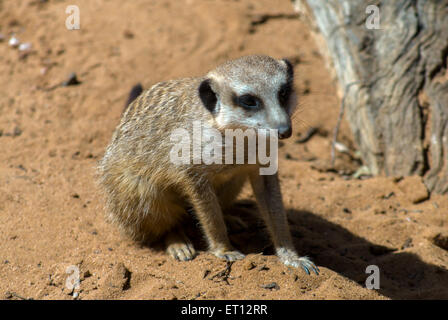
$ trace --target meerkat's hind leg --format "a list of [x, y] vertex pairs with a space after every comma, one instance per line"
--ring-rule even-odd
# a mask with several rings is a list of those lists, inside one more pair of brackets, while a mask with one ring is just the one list
[[237, 211], [235, 205], [235, 200], [239, 194], [247, 179], [247, 175], [239, 175], [219, 186], [216, 192], [223, 212], [224, 219], [228, 228], [230, 233], [239, 233], [243, 231], [248, 229], [247, 223], [243, 221], [240, 217], [232, 214], [232, 212]]
[[249, 227], [247, 223], [243, 221], [240, 217], [233, 215], [228, 214], [224, 213], [224, 219], [228, 228], [230, 234], [231, 233], [239, 233], [244, 231], [248, 229]]
[[168, 254], [177, 260], [184, 261], [192, 260], [196, 256], [196, 252], [192, 243], [189, 238], [185, 235], [184, 231], [179, 227], [178, 227], [171, 230], [165, 235], [164, 240], [166, 246], [166, 250]]

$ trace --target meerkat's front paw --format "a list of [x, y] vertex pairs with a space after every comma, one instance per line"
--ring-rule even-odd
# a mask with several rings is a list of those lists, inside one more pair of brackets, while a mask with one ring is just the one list
[[309, 276], [311, 270], [318, 275], [320, 271], [316, 265], [307, 257], [300, 257], [293, 251], [285, 249], [279, 249], [281, 250], [277, 250], [277, 254], [282, 262], [286, 265], [288, 266], [297, 267], [295, 268], [301, 267]]
[[177, 260], [184, 261], [192, 260], [196, 256], [196, 252], [192, 243], [191, 242], [181, 229], [174, 229], [166, 234], [165, 238], [166, 250], [168, 254], [172, 257]]
[[174, 243], [167, 247], [167, 253], [172, 257], [177, 260], [184, 261], [192, 260], [195, 256], [196, 252], [192, 244], [188, 242], [189, 243]]
[[229, 261], [234, 261], [243, 259], [245, 256], [245, 255], [238, 251], [234, 250], [235, 251], [216, 250], [214, 250], [210, 251], [216, 256], [219, 258]]

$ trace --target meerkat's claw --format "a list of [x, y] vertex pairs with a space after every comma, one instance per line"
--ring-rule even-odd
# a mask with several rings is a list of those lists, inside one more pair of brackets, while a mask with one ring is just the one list
[[166, 252], [176, 260], [185, 261], [192, 260], [196, 256], [196, 252], [192, 243], [191, 242], [181, 229], [175, 229], [165, 235]]
[[310, 274], [310, 269], [317, 275], [319, 275], [319, 270], [317, 266], [310, 260], [306, 257], [302, 257], [298, 259], [299, 261], [299, 266], [303, 268], [308, 275]]
[[309, 276], [310, 274], [310, 269], [317, 275], [319, 275], [320, 270], [318, 268], [308, 257], [299, 257], [301, 258], [290, 260], [288, 260], [284, 261], [284, 264], [289, 266], [296, 267], [296, 268], [301, 267]]
[[195, 257], [196, 253], [195, 249], [194, 248], [191, 243], [175, 243], [167, 247], [167, 253], [175, 259], [181, 261], [186, 261], [191, 260]]
[[317, 275], [318, 275], [320, 271], [316, 265], [307, 257], [306, 256], [302, 257], [298, 257], [296, 253], [292, 251], [283, 249], [282, 251], [282, 249], [278, 251], [278, 255], [280, 259], [285, 265], [297, 268], [300, 267], [309, 275], [310, 273], [310, 269]]
[[229, 261], [234, 261], [243, 259], [246, 256], [240, 252], [235, 250], [236, 251], [216, 251], [212, 253], [219, 258]]

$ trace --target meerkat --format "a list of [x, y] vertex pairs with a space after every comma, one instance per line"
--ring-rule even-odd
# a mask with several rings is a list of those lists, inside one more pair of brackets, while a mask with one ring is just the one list
[[126, 108], [98, 167], [99, 181], [105, 191], [107, 219], [118, 226], [122, 231], [133, 239], [147, 243], [159, 240], [165, 243], [167, 253], [177, 260], [192, 260], [197, 253], [183, 230], [182, 221], [192, 207], [207, 240], [208, 250], [216, 256], [229, 261], [244, 259], [244, 254], [232, 247], [227, 232], [222, 210], [229, 207], [239, 194], [245, 182], [250, 181], [259, 210], [272, 239], [277, 256], [285, 265], [303, 268], [307, 273], [311, 270], [318, 274], [319, 270], [307, 257], [301, 257], [296, 253], [290, 232], [284, 207], [277, 173], [270, 175], [260, 175], [259, 164], [173, 164], [169, 157], [173, 145], [169, 134], [180, 127], [191, 131], [193, 121], [200, 121], [204, 129], [213, 128], [224, 134], [224, 130], [230, 128], [276, 129], [279, 139], [286, 139], [292, 135], [291, 115], [296, 105], [296, 97], [293, 85], [294, 73], [292, 64], [286, 59], [277, 60], [268, 56], [252, 55], [225, 62], [202, 77], [180, 79], [157, 83], [143, 93], [141, 88], [134, 88]]

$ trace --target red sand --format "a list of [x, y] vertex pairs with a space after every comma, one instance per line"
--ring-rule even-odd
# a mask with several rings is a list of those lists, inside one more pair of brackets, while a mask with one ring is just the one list
[[[435, 195], [417, 204], [412, 201], [425, 190], [419, 178], [406, 178], [398, 183], [395, 178], [345, 179], [342, 174], [322, 171], [330, 157], [331, 133], [335, 125], [340, 103], [334, 84], [305, 25], [300, 19], [288, 17], [293, 11], [289, 1], [216, 1], [196, 0], [174, 1], [77, 1], [81, 11], [81, 30], [69, 32], [65, 27], [67, 1], [16, 0], [0, 2], [0, 31], [6, 38], [0, 45], [0, 201], [0, 296], [4, 299], [73, 299], [72, 291], [66, 288], [66, 268], [73, 264], [80, 268], [81, 281], [78, 299], [371, 299], [448, 298], [447, 198]], [[220, 272], [226, 269], [226, 263], [203, 251], [191, 262], [176, 262], [156, 248], [143, 247], [121, 236], [115, 227], [104, 222], [103, 201], [94, 180], [94, 167], [102, 155], [120, 116], [128, 92], [133, 84], [141, 81], [146, 88], [158, 81], [202, 74], [225, 60], [252, 53], [264, 53], [278, 58], [287, 57], [296, 63], [296, 86], [300, 96], [300, 108], [295, 119], [295, 134], [281, 149], [280, 173], [285, 202], [298, 252], [312, 257], [322, 274], [308, 276], [303, 271], [284, 267], [272, 253], [265, 230], [257, 222], [247, 231], [231, 234], [234, 245], [247, 254], [247, 259], [233, 263], [226, 277]], [[24, 58], [6, 42], [13, 31], [22, 42], [32, 42], [33, 52]], [[368, 290], [365, 286], [367, 265], [377, 265], [380, 269], [380, 290]], [[338, 154], [336, 165], [340, 173], [352, 173], [360, 165], [345, 154]], [[81, 85], [53, 88], [71, 72], [77, 72]], [[348, 125], [344, 121], [339, 140], [355, 151]], [[304, 144], [294, 142], [311, 127], [318, 127], [320, 132]], [[250, 209], [234, 209], [248, 221], [253, 221], [257, 211]], [[287, 14], [257, 24], [259, 14]], [[267, 289], [262, 286], [276, 282], [279, 289]], [[241, 199], [253, 199], [247, 187]]]

